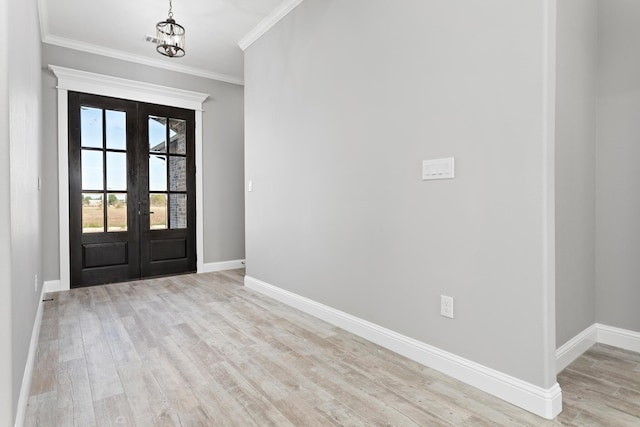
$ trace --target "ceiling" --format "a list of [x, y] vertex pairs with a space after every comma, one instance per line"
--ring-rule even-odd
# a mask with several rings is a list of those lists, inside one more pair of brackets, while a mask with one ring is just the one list
[[173, 0], [174, 19], [186, 29], [186, 55], [181, 58], [167, 58], [157, 53], [154, 44], [145, 40], [146, 34], [155, 37], [155, 24], [167, 18], [170, 0], [109, 0], [101, 3], [85, 0], [38, 0], [43, 42], [148, 64], [240, 84], [243, 80], [243, 51], [237, 44], [270, 14], [287, 1], [279, 0]]

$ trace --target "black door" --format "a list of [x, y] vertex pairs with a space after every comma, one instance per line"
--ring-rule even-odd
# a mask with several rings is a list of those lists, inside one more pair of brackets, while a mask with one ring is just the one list
[[195, 173], [194, 142], [195, 116], [194, 111], [98, 96], [69, 92], [69, 168], [71, 288], [117, 282], [146, 277], [192, 272], [196, 270], [195, 231]]
[[195, 160], [194, 153], [195, 111], [147, 104], [139, 104], [138, 120], [146, 122], [139, 127], [141, 140], [144, 146], [139, 164], [140, 220], [140, 259], [141, 277], [147, 277], [196, 271], [195, 228]]

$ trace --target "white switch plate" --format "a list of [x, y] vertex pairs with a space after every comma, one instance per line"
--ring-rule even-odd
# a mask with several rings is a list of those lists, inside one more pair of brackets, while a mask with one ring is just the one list
[[422, 171], [422, 180], [447, 179], [451, 179], [455, 178], [454, 157], [435, 159], [427, 160], [423, 160]]
[[252, 180], [249, 180], [248, 183], [248, 192], [252, 192], [253, 191], [253, 187]]

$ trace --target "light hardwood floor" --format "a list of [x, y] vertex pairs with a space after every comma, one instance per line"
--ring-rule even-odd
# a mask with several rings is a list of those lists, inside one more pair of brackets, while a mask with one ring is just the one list
[[393, 425], [400, 426], [540, 426], [544, 425], [607, 426], [640, 425], [640, 355], [597, 344], [558, 376], [564, 399], [564, 411], [557, 420], [547, 421], [498, 399], [316, 319], [242, 287], [243, 269], [226, 272], [180, 276], [73, 290], [48, 295], [55, 300], [45, 303], [34, 377], [27, 412], [26, 426], [328, 426], [332, 425], [363, 426]]

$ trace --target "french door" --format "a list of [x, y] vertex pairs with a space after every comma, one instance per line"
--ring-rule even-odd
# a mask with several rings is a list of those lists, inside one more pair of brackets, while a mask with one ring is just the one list
[[195, 111], [73, 92], [69, 92], [69, 163], [71, 288], [125, 281], [140, 278], [192, 272], [196, 270], [195, 213]]

